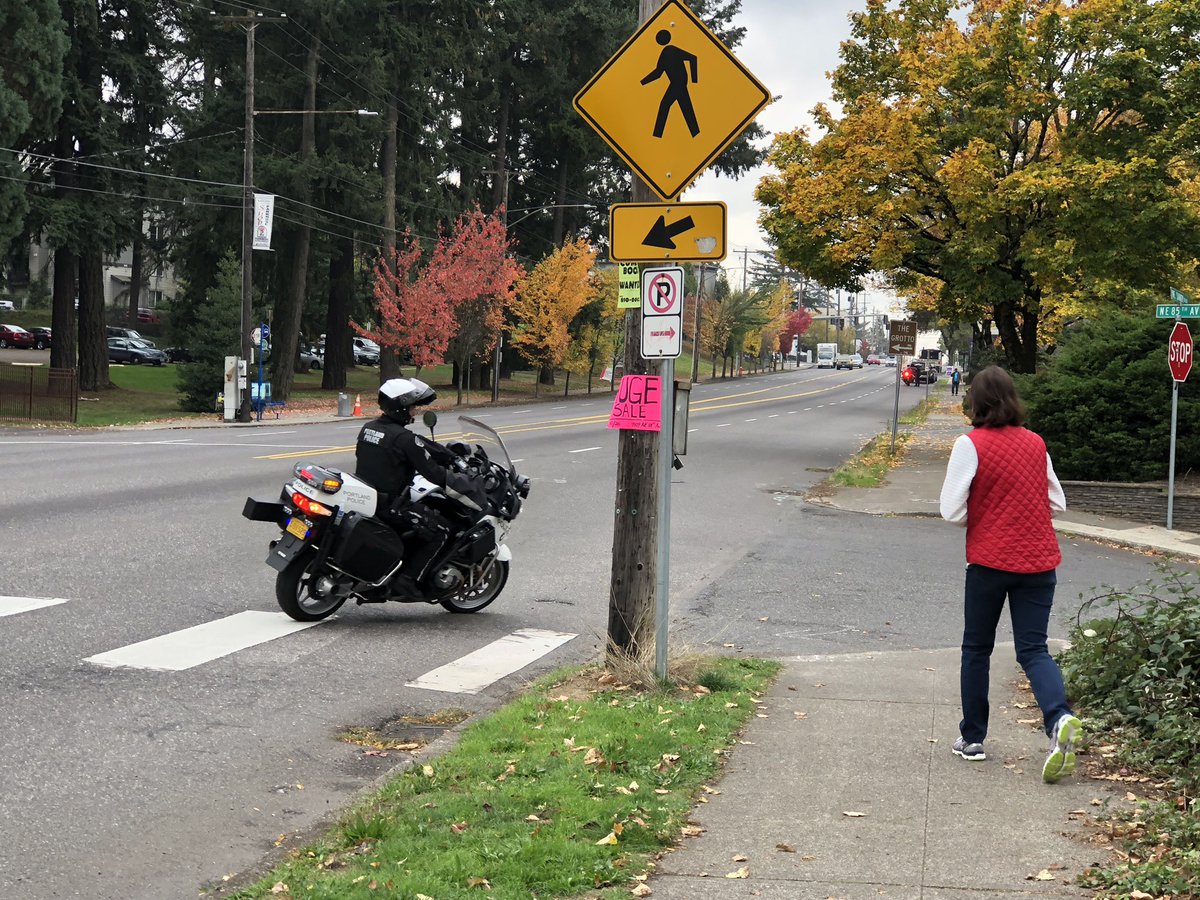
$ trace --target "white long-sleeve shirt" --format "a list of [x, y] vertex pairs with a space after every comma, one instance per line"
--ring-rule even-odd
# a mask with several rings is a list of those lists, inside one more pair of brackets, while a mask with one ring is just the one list
[[[939, 505], [941, 515], [945, 520], [966, 528], [968, 501], [971, 484], [978, 469], [978, 457], [973, 443], [967, 434], [958, 436], [953, 446], [940, 496]], [[1055, 473], [1048, 451], [1046, 457], [1049, 504], [1052, 517], [1066, 510], [1065, 494]]]

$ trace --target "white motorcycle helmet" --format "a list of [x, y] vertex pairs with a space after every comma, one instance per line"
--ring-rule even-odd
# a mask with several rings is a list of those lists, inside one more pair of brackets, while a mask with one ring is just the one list
[[411, 410], [416, 407], [430, 404], [437, 399], [437, 394], [429, 385], [415, 378], [394, 378], [386, 381], [381, 385], [378, 394], [378, 404], [384, 415], [405, 425], [413, 420]]

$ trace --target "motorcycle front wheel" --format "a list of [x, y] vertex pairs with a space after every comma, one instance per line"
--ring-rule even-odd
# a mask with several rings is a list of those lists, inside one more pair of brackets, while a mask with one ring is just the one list
[[294, 620], [305, 622], [319, 621], [334, 613], [345, 602], [346, 594], [335, 591], [335, 582], [329, 576], [322, 576], [313, 570], [317, 551], [310, 549], [297, 556], [278, 574], [275, 585], [277, 602], [282, 610]]
[[453, 613], [465, 614], [478, 612], [487, 606], [500, 594], [506, 583], [509, 572], [509, 561], [494, 561], [473, 587], [465, 585], [453, 594], [442, 599], [440, 603], [445, 609]]

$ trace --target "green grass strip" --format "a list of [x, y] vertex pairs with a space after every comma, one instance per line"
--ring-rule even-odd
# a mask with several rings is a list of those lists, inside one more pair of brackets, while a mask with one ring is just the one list
[[624, 896], [656, 852], [677, 842], [699, 791], [718, 774], [725, 755], [756, 708], [752, 699], [763, 691], [780, 667], [772, 661], [718, 657], [704, 660], [689, 689], [622, 685], [596, 668], [546, 678], [521, 697], [466, 729], [456, 747], [441, 757], [418, 762], [348, 814], [319, 843], [301, 850], [253, 885], [234, 895], [238, 898], [283, 897], [348, 900], [385, 896], [409, 898], [562, 898], [614, 887]]

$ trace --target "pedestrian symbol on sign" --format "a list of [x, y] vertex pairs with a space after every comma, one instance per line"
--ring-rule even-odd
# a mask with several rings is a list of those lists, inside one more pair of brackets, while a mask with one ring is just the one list
[[648, 85], [665, 75], [668, 81], [668, 86], [660, 102], [653, 132], [655, 138], [662, 138], [671, 107], [677, 104], [693, 139], [698, 136], [700, 131], [689, 91], [689, 83], [698, 83], [697, 56], [671, 45], [671, 32], [664, 28], [656, 33], [656, 42], [663, 47], [656, 68], [641, 80], [641, 85]]

